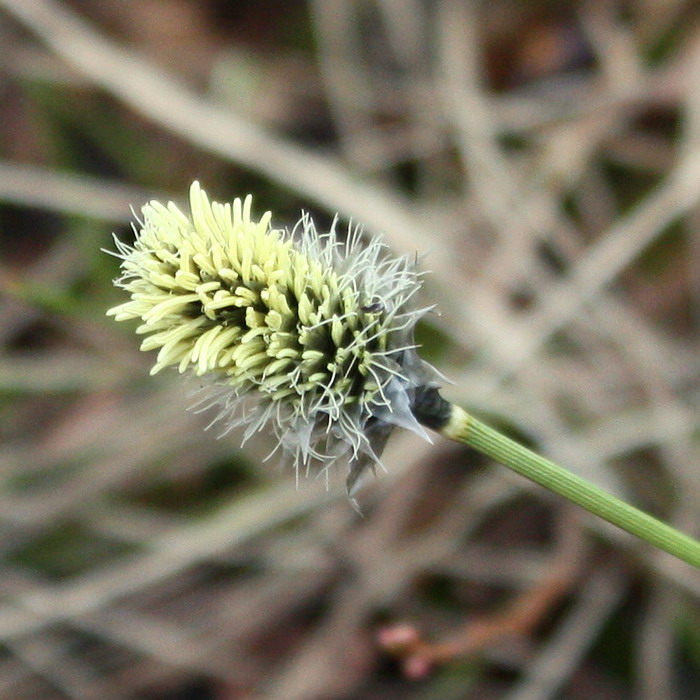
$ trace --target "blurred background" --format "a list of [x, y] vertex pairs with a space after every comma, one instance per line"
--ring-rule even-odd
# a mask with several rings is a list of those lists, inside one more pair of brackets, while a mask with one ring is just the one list
[[336, 212], [383, 236], [396, 253], [418, 256], [427, 275], [421, 303], [438, 305], [419, 330], [422, 353], [453, 381], [443, 393], [574, 471], [689, 532], [700, 535], [700, 354], [700, 6], [691, 0], [584, 1], [460, 0], [0, 0], [0, 145], [0, 697], [9, 699], [374, 700], [700, 698], [700, 573], [650, 549], [460, 446], [395, 432], [383, 460], [386, 466], [359, 496], [362, 518], [348, 504], [340, 471], [329, 480], [301, 480], [260, 460], [270, 448], [265, 438], [240, 450], [238, 436], [204, 431], [211, 417], [189, 411], [188, 387], [174, 372], [148, 377], [152, 359], [139, 351], [133, 329], [103, 316], [124, 297], [112, 285], [119, 262], [100, 251], [112, 247], [111, 234], [130, 241], [132, 213], [150, 198], [182, 200], [193, 178], [221, 201], [252, 192], [258, 215], [270, 208], [278, 225], [293, 224], [305, 209], [324, 227]]

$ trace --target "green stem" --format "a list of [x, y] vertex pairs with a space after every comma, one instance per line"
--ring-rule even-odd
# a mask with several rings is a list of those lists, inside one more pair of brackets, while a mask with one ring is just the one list
[[449, 418], [443, 426], [436, 428], [443, 436], [470, 446], [508, 467], [512, 470], [630, 533], [700, 569], [700, 542], [606, 492], [514, 441], [470, 415], [460, 408], [452, 404]]

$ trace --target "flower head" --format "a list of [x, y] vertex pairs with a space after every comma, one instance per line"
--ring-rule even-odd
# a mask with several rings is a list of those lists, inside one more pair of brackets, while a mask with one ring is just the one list
[[420, 287], [420, 279], [407, 259], [388, 256], [386, 246], [375, 238], [366, 243], [356, 227], [340, 237], [333, 226], [329, 233], [319, 234], [306, 214], [292, 232], [271, 227], [269, 211], [256, 221], [251, 217], [251, 197], [228, 204], [212, 203], [196, 181], [190, 188], [190, 217], [172, 203], [150, 202], [144, 206], [133, 246], [115, 240], [123, 274], [114, 282], [130, 294], [130, 300], [107, 311], [118, 321], [141, 319], [136, 332], [145, 336], [140, 349], [158, 351], [152, 374], [170, 366], [206, 379], [208, 402], [219, 405], [217, 419], [228, 429], [245, 424], [244, 441], [261, 429], [272, 429], [283, 453], [297, 468], [308, 472], [313, 464], [325, 469], [340, 458], [350, 464], [348, 487], [351, 491], [365, 468], [376, 464], [393, 425], [401, 425], [427, 437], [409, 408], [415, 388], [433, 383], [437, 373], [418, 358], [413, 340], [414, 325], [425, 310], [409, 310], [408, 303]]

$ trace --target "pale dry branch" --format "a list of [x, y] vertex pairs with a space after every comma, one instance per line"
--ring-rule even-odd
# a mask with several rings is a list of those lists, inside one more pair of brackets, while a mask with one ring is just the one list
[[537, 655], [535, 659], [528, 664], [525, 677], [512, 692], [506, 696], [507, 700], [537, 700], [556, 697], [565, 685], [570, 675], [587, 651], [614, 609], [619, 603], [624, 592], [624, 579], [617, 573], [601, 567], [593, 572], [583, 587], [579, 600]]

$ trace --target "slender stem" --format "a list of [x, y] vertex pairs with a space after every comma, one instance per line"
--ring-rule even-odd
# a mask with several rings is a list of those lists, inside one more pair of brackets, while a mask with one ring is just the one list
[[700, 542], [606, 492], [514, 441], [470, 415], [458, 406], [451, 405], [449, 419], [440, 426], [431, 426], [444, 436], [472, 447], [538, 484], [567, 499], [628, 532], [700, 569]]

